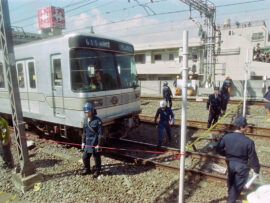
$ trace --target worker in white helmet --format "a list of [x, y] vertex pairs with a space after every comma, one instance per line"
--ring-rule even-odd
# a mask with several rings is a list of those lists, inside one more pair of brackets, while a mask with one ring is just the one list
[[163, 138], [163, 129], [165, 128], [170, 142], [171, 140], [171, 125], [175, 124], [174, 123], [174, 115], [171, 109], [172, 108], [167, 107], [167, 103], [165, 100], [161, 100], [163, 101], [160, 101], [160, 108], [158, 108], [155, 117], [155, 123], [156, 125], [157, 119], [160, 115], [160, 120], [158, 126], [158, 146], [161, 146]]

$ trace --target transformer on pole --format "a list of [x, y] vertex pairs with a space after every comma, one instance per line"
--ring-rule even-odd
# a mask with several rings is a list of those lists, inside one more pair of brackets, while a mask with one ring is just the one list
[[206, 67], [204, 67], [204, 76], [203, 80], [202, 85], [206, 87], [210, 87], [214, 85], [215, 83], [215, 42], [216, 38], [215, 33], [216, 32], [215, 25], [215, 18], [216, 10], [215, 5], [211, 2], [207, 0], [179, 0], [186, 4], [190, 7], [190, 10], [192, 8], [200, 12], [201, 15], [204, 15], [207, 32], [206, 33], [206, 40], [204, 40], [205, 47], [206, 53]]
[[[3, 54], [4, 63], [3, 64], [5, 68], [7, 77], [7, 83], [9, 94], [11, 106], [12, 118], [15, 134], [16, 147], [18, 152], [19, 164], [19, 168], [17, 168], [17, 173], [13, 178], [16, 187], [23, 191], [23, 192], [33, 185], [35, 181], [33, 180], [40, 180], [40, 176], [34, 174], [35, 170], [29, 158], [26, 140], [25, 128], [23, 120], [23, 116], [21, 107], [21, 103], [18, 85], [16, 69], [16, 63], [14, 53], [12, 36], [8, 4], [8, 0], [1, 0], [0, 5], [0, 43]], [[28, 180], [24, 181], [25, 177]]]

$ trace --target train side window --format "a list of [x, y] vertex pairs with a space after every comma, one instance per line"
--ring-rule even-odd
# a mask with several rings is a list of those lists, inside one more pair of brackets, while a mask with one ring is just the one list
[[17, 70], [18, 84], [19, 88], [25, 88], [24, 72], [23, 65], [22, 63], [18, 63], [17, 66]]
[[53, 78], [54, 82], [54, 86], [62, 86], [62, 78], [61, 63], [61, 59], [60, 59], [56, 58], [58, 59], [53, 59], [53, 75], [54, 73], [53, 77], [54, 79]]
[[27, 63], [28, 67], [28, 71], [29, 79], [30, 88], [35, 89], [36, 87], [36, 79], [35, 68], [34, 63], [35, 62], [31, 61]]
[[4, 70], [3, 65], [0, 61], [0, 88], [5, 88], [5, 83]]
[[117, 74], [115, 65], [114, 56], [112, 53], [104, 52], [101, 51], [100, 54], [102, 73], [103, 71], [103, 76], [104, 88], [107, 90], [119, 89], [120, 88], [119, 85], [117, 78]]

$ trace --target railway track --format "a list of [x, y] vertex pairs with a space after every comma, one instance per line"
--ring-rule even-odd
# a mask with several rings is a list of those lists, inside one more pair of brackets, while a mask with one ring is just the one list
[[[248, 100], [247, 103], [247, 105], [253, 105], [264, 106], [265, 104], [265, 102], [264, 101]], [[194, 98], [187, 98], [188, 102], [194, 102], [205, 103], [207, 102], [207, 98], [202, 98], [198, 99]], [[160, 96], [155, 97], [151, 97], [141, 96], [141, 99], [144, 100], [161, 100], [164, 98], [162, 97], [158, 97]], [[230, 99], [229, 104], [237, 104], [242, 101], [239, 100], [231, 100]], [[172, 101], [182, 101], [182, 98], [180, 97], [174, 98], [176, 97], [172, 98]]]
[[[158, 147], [152, 144], [135, 141], [131, 140], [123, 139], [113, 139], [112, 145], [115, 146], [116, 143], [123, 147], [124, 146], [133, 146], [133, 154], [127, 153], [112, 152], [106, 153], [110, 155], [108, 156], [113, 156], [131, 161], [137, 163], [145, 165], [149, 164], [158, 167], [164, 168], [172, 171], [178, 173], [180, 169], [179, 166], [172, 165], [168, 163], [163, 163], [158, 161], [158, 156], [150, 156], [145, 155], [147, 152], [160, 153], [161, 157], [163, 155], [174, 156], [180, 153], [179, 149], [173, 148], [163, 147]], [[205, 161], [213, 160], [216, 162], [225, 164], [225, 157], [210, 154], [187, 151], [185, 156], [188, 158], [194, 158], [199, 159]], [[194, 176], [194, 175], [198, 176], [203, 176], [204, 178], [208, 178], [223, 181], [225, 184], [227, 177], [223, 175], [220, 175], [200, 170], [189, 168], [185, 168], [186, 174]], [[270, 170], [270, 165], [261, 164], [262, 170]], [[138, 153], [142, 152], [142, 147], [146, 153], [142, 155]], [[134, 151], [137, 151], [137, 155], [134, 155]], [[173, 159], [178, 163], [177, 159]], [[256, 185], [260, 185], [260, 183], [256, 183]]]
[[[151, 165], [169, 170], [176, 173], [179, 173], [180, 167], [167, 164], [159, 162], [154, 160], [154, 158], [145, 158], [135, 155], [128, 154], [117, 152], [113, 152], [109, 151], [111, 152], [105, 152], [106, 156], [113, 157], [118, 159], [122, 159], [130, 161], [138, 164], [147, 165]], [[227, 178], [225, 176], [209, 173], [202, 171], [199, 170], [186, 168], [185, 171], [187, 175], [194, 176], [203, 176], [204, 178], [209, 179], [219, 180], [225, 183], [226, 183]], [[135, 142], [130, 141], [121, 139], [121, 143], [126, 142], [127, 142], [146, 147], [155, 148], [155, 147], [150, 144]], [[174, 151], [172, 148], [168, 150], [170, 151]], [[164, 147], [163, 150], [165, 149]]]
[[[266, 139], [270, 139], [270, 128], [267, 128], [255, 127], [251, 125], [249, 125], [247, 129], [246, 136], [250, 137], [254, 137]], [[188, 128], [192, 128], [198, 130], [207, 130], [207, 122], [199, 121], [194, 121], [188, 120], [187, 122], [187, 126]], [[231, 131], [233, 127], [231, 124], [227, 124], [221, 123], [222, 124], [217, 124], [216, 128], [215, 128], [210, 131], [218, 134], [220, 134]], [[139, 117], [142, 123], [143, 122], [153, 124], [154, 124], [154, 117], [140, 114]], [[181, 124], [181, 120], [179, 119], [175, 119], [175, 125], [178, 126]]]

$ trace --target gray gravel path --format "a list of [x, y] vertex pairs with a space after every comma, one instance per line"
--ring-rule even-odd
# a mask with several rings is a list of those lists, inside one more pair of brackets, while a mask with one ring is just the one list
[[[37, 172], [43, 174], [44, 179], [38, 191], [30, 190], [23, 194], [15, 191], [11, 179], [11, 172], [0, 168], [0, 190], [15, 195], [24, 202], [24, 200], [30, 202], [64, 202], [68, 203], [79, 202], [99, 202], [103, 203], [128, 202], [178, 202], [178, 196], [179, 174], [150, 166], [142, 166], [131, 163], [125, 163], [121, 161], [105, 157], [102, 158], [103, 164], [103, 171], [101, 176], [97, 179], [92, 179], [92, 175], [84, 176], [79, 175], [83, 164], [79, 162], [82, 153], [77, 149], [72, 147], [68, 148], [62, 145], [52, 143], [36, 142], [37, 147], [30, 151], [31, 160], [36, 168]], [[203, 182], [199, 179], [195, 179], [191, 177], [186, 177], [186, 183], [185, 196], [186, 202], [210, 202], [215, 200], [224, 198], [226, 195], [226, 190], [222, 184], [217, 182]], [[210, 195], [212, 191], [216, 191], [218, 187], [218, 194]], [[208, 195], [203, 194], [202, 191], [209, 191]], [[15, 152], [14, 144], [11, 151]], [[17, 163], [17, 157], [15, 156], [15, 160]]]

